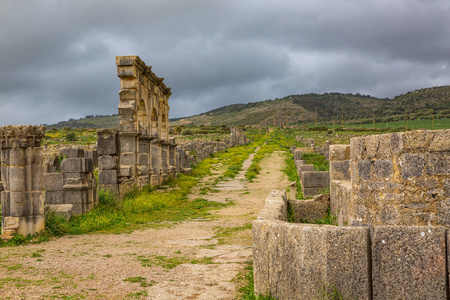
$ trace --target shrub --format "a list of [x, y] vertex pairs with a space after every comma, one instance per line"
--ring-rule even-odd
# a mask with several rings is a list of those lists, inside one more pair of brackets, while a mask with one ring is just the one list
[[181, 135], [192, 135], [193, 133], [191, 129], [184, 129], [181, 131]]
[[67, 141], [75, 141], [77, 140], [77, 136], [75, 132], [68, 132], [65, 137]]

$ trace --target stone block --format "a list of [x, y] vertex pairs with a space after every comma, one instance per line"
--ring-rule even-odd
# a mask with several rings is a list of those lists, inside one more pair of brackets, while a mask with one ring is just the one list
[[10, 216], [10, 192], [2, 191], [0, 193], [1, 204], [1, 208], [2, 216]]
[[137, 100], [137, 90], [133, 89], [123, 89], [119, 91], [119, 96], [120, 100]]
[[395, 154], [397, 153], [401, 153], [403, 150], [403, 143], [402, 134], [404, 133], [393, 133], [391, 136], [390, 144], [391, 152]]
[[297, 169], [298, 174], [300, 179], [301, 180], [303, 176], [303, 172], [312, 171], [314, 171], [314, 166], [311, 164], [302, 164], [304, 165], [299, 165]]
[[9, 167], [8, 168], [8, 176], [7, 181], [8, 185], [7, 189], [14, 192], [19, 192], [26, 191], [26, 170], [25, 166], [21, 167], [15, 166], [11, 166]]
[[258, 220], [274, 220], [287, 221], [287, 196], [285, 191], [277, 190], [273, 190], [268, 196], [265, 200], [265, 206], [261, 211], [258, 216]]
[[407, 179], [413, 177], [422, 177], [425, 166], [425, 159], [423, 154], [410, 154], [409, 153], [401, 155], [400, 159], [401, 173], [403, 179]]
[[374, 162], [374, 173], [378, 179], [385, 179], [389, 178], [393, 176], [393, 168], [392, 161], [390, 160], [378, 160]]
[[85, 157], [85, 153], [84, 149], [80, 148], [67, 148], [63, 149], [60, 149], [59, 152], [60, 156], [67, 158], [81, 158]]
[[332, 180], [330, 184], [330, 210], [332, 215], [336, 217], [337, 224], [340, 226], [351, 225], [352, 197], [352, 185], [350, 180], [342, 181]]
[[426, 174], [430, 175], [445, 174], [450, 174], [450, 152], [436, 152], [434, 153], [426, 153], [425, 155], [425, 159], [426, 169], [425, 167]]
[[65, 189], [72, 188], [75, 186], [79, 186], [79, 188], [86, 188], [90, 185], [90, 181], [92, 178], [92, 173], [63, 173], [63, 188]]
[[358, 168], [358, 172], [357, 170], [360, 179], [363, 180], [370, 180], [372, 175], [372, 161], [368, 160], [359, 160], [357, 163]]
[[131, 177], [133, 175], [132, 172], [132, 168], [130, 167], [120, 167], [120, 176], [127, 177]]
[[331, 160], [329, 164], [330, 168], [330, 179], [333, 180], [350, 180], [351, 177], [350, 172], [350, 160], [334, 161]]
[[302, 172], [302, 188], [319, 187], [328, 187], [329, 185], [330, 178], [329, 176], [329, 172], [325, 171], [304, 171], [306, 172]]
[[297, 149], [294, 152], [294, 159], [295, 161], [302, 160], [302, 156], [303, 152], [301, 150]]
[[139, 156], [139, 164], [142, 165], [147, 165], [148, 167], [149, 163], [149, 155], [146, 153], [140, 153]]
[[68, 158], [64, 159], [61, 163], [61, 172], [64, 173], [84, 173], [93, 172], [93, 168], [92, 159], [82, 157], [84, 158]]
[[28, 215], [27, 206], [27, 202], [26, 204], [27, 197], [26, 192], [11, 192], [9, 193], [10, 205], [10, 216], [15, 217], [20, 217]]
[[21, 148], [15, 147], [9, 149], [9, 156], [10, 160], [9, 161], [9, 165], [16, 166], [23, 166], [27, 164], [27, 158], [25, 152], [25, 148]]
[[330, 145], [329, 152], [329, 157], [330, 161], [339, 161], [350, 160], [350, 145]]
[[16, 229], [19, 228], [20, 223], [20, 219], [17, 217], [4, 217], [4, 221], [3, 223], [6, 230]]
[[115, 156], [107, 155], [103, 155], [99, 157], [99, 169], [102, 170], [113, 170], [117, 168], [118, 162], [118, 158]]
[[127, 136], [122, 136], [121, 134], [120, 139], [120, 148], [119, 148], [121, 153], [128, 152], [137, 152], [138, 145], [136, 139], [136, 137], [132, 136], [133, 137]]
[[444, 129], [446, 130], [442, 130], [436, 131], [433, 140], [430, 144], [429, 149], [430, 152], [449, 152], [450, 150], [450, 130], [448, 129]]
[[134, 153], [121, 153], [120, 156], [120, 164], [123, 165], [135, 165], [136, 163], [136, 154]]
[[46, 208], [46, 213], [49, 212], [54, 212], [54, 213], [63, 217], [68, 221], [73, 214], [72, 213], [73, 205], [71, 204], [56, 204], [54, 205], [47, 205]]
[[91, 158], [93, 162], [93, 166], [94, 168], [98, 167], [98, 152], [95, 150], [91, 150], [89, 151], [85, 151], [85, 157], [87, 158]]
[[30, 199], [30, 200], [32, 203], [32, 212], [30, 209], [30, 213], [34, 216], [44, 215], [44, 199], [45, 197], [43, 192], [39, 191], [37, 192], [33, 192], [29, 193]]
[[65, 191], [64, 192], [64, 203], [67, 204], [75, 204], [73, 205], [79, 204], [83, 204], [88, 203], [88, 194], [87, 190], [67, 190]]
[[99, 179], [99, 185], [103, 186], [108, 185], [116, 185], [117, 183], [117, 170], [100, 170], [99, 172], [99, 176], [98, 181]]
[[329, 208], [329, 202], [318, 201], [313, 199], [311, 200], [288, 200], [288, 209], [291, 213], [296, 223], [303, 223], [305, 222], [312, 223], [317, 220], [322, 219], [325, 217]]
[[373, 299], [447, 299], [446, 274], [446, 235], [445, 228], [441, 227], [419, 226], [375, 226], [373, 230], [372, 250], [373, 282]]
[[44, 188], [46, 192], [61, 191], [63, 190], [63, 174], [61, 173], [44, 173]]
[[106, 155], [114, 155], [118, 153], [117, 142], [114, 138], [114, 140], [100, 140], [99, 138], [97, 145], [97, 149], [99, 156]]
[[100, 130], [97, 130], [98, 141], [113, 140], [117, 140], [119, 130], [102, 129], [98, 129]]
[[45, 194], [45, 203], [48, 204], [54, 205], [59, 204], [64, 204], [64, 194], [63, 190], [59, 191], [46, 191]]

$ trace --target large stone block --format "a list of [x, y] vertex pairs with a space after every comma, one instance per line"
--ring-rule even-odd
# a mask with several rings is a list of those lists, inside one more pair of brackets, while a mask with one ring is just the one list
[[61, 173], [44, 173], [44, 188], [46, 192], [61, 191], [63, 190], [63, 174]]
[[407, 179], [413, 177], [422, 177], [425, 166], [425, 159], [423, 154], [408, 154], [410, 153], [401, 155], [400, 160], [401, 171], [402, 177], [403, 179]]
[[372, 253], [373, 277], [373, 299], [447, 299], [448, 291], [446, 285], [446, 233], [444, 227], [414, 226], [375, 226], [373, 230]]
[[329, 176], [329, 172], [325, 171], [304, 171], [302, 177], [302, 188], [319, 187], [325, 187], [329, 186], [329, 182], [330, 178]]
[[450, 150], [450, 129], [445, 129], [447, 130], [440, 130], [435, 132], [434, 138], [432, 142], [430, 143], [429, 150], [431, 152], [449, 152]]
[[346, 181], [336, 180], [332, 180], [330, 183], [330, 210], [332, 215], [336, 216], [336, 221], [339, 226], [351, 225], [351, 221], [352, 217], [351, 214], [353, 206], [352, 201], [352, 186], [351, 181], [347, 180]]
[[117, 142], [115, 139], [111, 140], [100, 140], [99, 138], [97, 145], [97, 149], [98, 153], [100, 156], [105, 155], [114, 155], [118, 153]]
[[98, 178], [100, 187], [101, 186], [108, 185], [116, 185], [117, 183], [117, 170], [99, 170], [99, 178]]
[[287, 196], [285, 191], [273, 190], [268, 196], [265, 201], [265, 206], [261, 211], [258, 216], [258, 220], [274, 220], [287, 221]]
[[8, 164], [15, 166], [23, 166], [27, 164], [27, 160], [25, 152], [25, 148], [21, 148], [15, 147], [9, 149], [9, 157], [10, 159]]
[[26, 178], [27, 180], [26, 174], [26, 170], [25, 166], [20, 167], [18, 166], [9, 166], [7, 172], [8, 172], [7, 185], [7, 189], [14, 192], [19, 192], [26, 191]]
[[341, 161], [350, 160], [350, 145], [330, 145], [329, 152], [329, 157], [330, 161]]
[[64, 204], [64, 194], [63, 190], [59, 191], [46, 191], [45, 194], [45, 204], [49, 204], [53, 205], [60, 204]]
[[330, 167], [330, 176], [331, 180], [350, 180], [351, 177], [350, 172], [350, 161], [348, 160], [344, 160], [342, 161], [330, 161], [329, 165]]
[[294, 151], [294, 159], [295, 161], [302, 160], [302, 154], [303, 154], [302, 150], [298, 149], [297, 149], [295, 150]]
[[292, 224], [276, 221], [255, 221], [253, 225], [255, 294], [270, 295], [277, 299], [318, 299], [322, 286], [333, 286], [346, 299], [371, 299], [370, 282], [370, 269], [369, 232], [368, 228], [324, 226], [305, 224]]
[[292, 215], [296, 223], [300, 223], [307, 222], [312, 223], [317, 220], [322, 219], [325, 217], [329, 208], [329, 201], [318, 201], [314, 199], [309, 200], [288, 200], [288, 209]]
[[135, 165], [136, 163], [136, 154], [134, 153], [121, 153], [120, 156], [120, 164], [123, 165]]
[[93, 168], [92, 159], [88, 158], [65, 158], [61, 163], [61, 172], [64, 173], [84, 173], [93, 172]]
[[60, 156], [67, 158], [81, 158], [85, 157], [85, 153], [84, 149], [80, 148], [67, 148], [63, 149], [60, 149], [59, 152]]
[[102, 170], [113, 170], [117, 168], [118, 162], [118, 158], [115, 156], [107, 155], [103, 155], [99, 157], [99, 169]]

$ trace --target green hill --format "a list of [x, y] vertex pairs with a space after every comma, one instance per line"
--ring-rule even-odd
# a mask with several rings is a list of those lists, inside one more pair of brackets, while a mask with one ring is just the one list
[[[335, 93], [292, 95], [279, 99], [224, 106], [198, 115], [170, 120], [170, 126], [193, 125], [197, 126], [204, 125], [208, 126], [229, 125], [271, 125], [275, 124], [310, 125], [335, 121], [339, 125], [341, 121], [346, 124], [371, 123], [375, 117], [375, 122], [398, 121], [410, 118], [416, 120], [436, 118], [435, 119], [450, 118], [450, 86], [425, 88], [394, 97], [393, 99], [372, 97], [368, 95]], [[118, 127], [119, 120], [117, 115], [112, 116], [100, 116], [62, 122], [49, 126], [49, 128], [95, 128]]]

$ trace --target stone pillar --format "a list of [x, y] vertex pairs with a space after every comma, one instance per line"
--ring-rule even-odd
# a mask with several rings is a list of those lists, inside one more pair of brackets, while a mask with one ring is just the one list
[[6, 237], [16, 234], [20, 234], [25, 235], [38, 233], [45, 229], [44, 201], [43, 186], [43, 159], [41, 146], [41, 142], [45, 135], [46, 126], [38, 126], [22, 125], [20, 126], [10, 126], [0, 127], [1, 171], [1, 181], [2, 231], [2, 235]]
[[115, 193], [119, 193], [118, 178], [118, 168], [119, 164], [118, 145], [118, 130], [113, 130], [103, 129], [97, 131], [98, 139], [97, 151], [99, 156], [98, 160], [99, 166], [99, 189], [106, 189], [114, 192]]
[[176, 148], [175, 139], [171, 139], [171, 142], [169, 146], [169, 176], [172, 178], [176, 177], [177, 172], [178, 174], [177, 168], [178, 162], [176, 158], [177, 158], [177, 153]]
[[149, 136], [139, 137], [139, 148], [138, 157], [139, 159], [137, 169], [138, 178], [138, 182], [139, 186], [143, 186], [151, 184], [151, 177], [152, 169], [151, 171], [150, 149], [150, 145], [151, 137]]
[[158, 139], [156, 139], [151, 141], [151, 159], [152, 171], [152, 175], [151, 179], [152, 185], [158, 185], [162, 182], [160, 180], [161, 178], [161, 164], [162, 166], [161, 157], [161, 144], [162, 140]]
[[169, 143], [165, 142], [164, 141], [161, 145], [161, 183], [165, 181], [169, 178]]
[[119, 168], [119, 190], [120, 194], [122, 194], [130, 189], [134, 186], [138, 184], [137, 172], [138, 162], [137, 152], [139, 145], [139, 139], [140, 133], [136, 132], [119, 132], [119, 161], [120, 165]]

